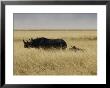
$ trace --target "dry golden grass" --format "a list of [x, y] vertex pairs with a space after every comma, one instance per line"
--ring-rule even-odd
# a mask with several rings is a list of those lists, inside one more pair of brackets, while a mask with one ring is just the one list
[[[97, 73], [97, 32], [95, 31], [14, 31], [14, 71], [13, 69], [14, 75], [96, 75]], [[64, 39], [67, 43], [68, 47], [66, 50], [48, 50], [29, 48], [31, 49], [24, 48], [22, 40], [25, 39], [32, 38], [30, 37], [34, 38], [38, 37], [55, 38], [60, 38]], [[69, 50], [70, 47], [75, 45], [79, 48], [85, 49], [84, 52], [80, 51], [76, 52], [72, 51]]]

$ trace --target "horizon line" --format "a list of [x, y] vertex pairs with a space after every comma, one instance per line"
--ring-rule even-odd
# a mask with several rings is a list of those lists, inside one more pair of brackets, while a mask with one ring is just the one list
[[98, 29], [14, 29], [14, 31], [79, 31], [77, 30], [81, 31], [85, 30], [84, 31], [86, 30], [87, 31], [96, 31]]

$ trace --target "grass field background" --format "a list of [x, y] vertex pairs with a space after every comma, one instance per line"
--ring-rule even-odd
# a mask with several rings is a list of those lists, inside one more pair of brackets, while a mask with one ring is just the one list
[[[13, 74], [16, 75], [96, 75], [97, 73], [97, 32], [95, 31], [89, 31], [85, 30], [87, 31], [14, 31], [14, 59], [13, 66], [14, 64]], [[65, 40], [67, 44], [67, 49], [65, 50], [47, 50], [31, 48], [24, 48], [23, 39], [26, 40], [30, 38], [35, 38], [40, 37], [44, 37], [53, 39], [57, 38], [61, 38]], [[84, 49], [84, 51], [79, 51], [75, 52], [68, 49], [72, 46], [75, 46], [79, 48]]]

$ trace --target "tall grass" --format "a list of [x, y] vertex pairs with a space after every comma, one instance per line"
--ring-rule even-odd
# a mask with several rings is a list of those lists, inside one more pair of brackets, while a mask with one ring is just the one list
[[[96, 31], [14, 31], [14, 70], [13, 68], [14, 75], [96, 75], [97, 73], [97, 42], [97, 38]], [[68, 47], [66, 50], [48, 50], [29, 48], [24, 48], [22, 40], [25, 39], [32, 38], [30, 37], [34, 38], [38, 37], [55, 38], [60, 38], [64, 39], [67, 43]], [[75, 51], [70, 51], [69, 48], [74, 45], [80, 48], [84, 49], [84, 52], [80, 51], [74, 52]]]

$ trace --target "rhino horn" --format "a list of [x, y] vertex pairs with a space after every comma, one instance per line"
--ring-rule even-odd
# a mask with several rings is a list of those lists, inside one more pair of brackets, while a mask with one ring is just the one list
[[23, 42], [26, 43], [24, 40], [23, 38]]

